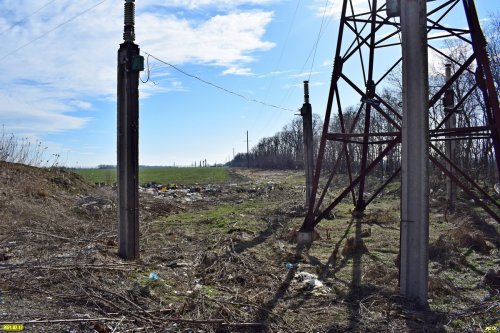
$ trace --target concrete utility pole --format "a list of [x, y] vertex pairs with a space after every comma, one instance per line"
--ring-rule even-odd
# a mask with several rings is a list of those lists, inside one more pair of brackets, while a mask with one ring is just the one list
[[125, 0], [125, 11], [123, 41], [118, 51], [118, 75], [117, 98], [117, 149], [119, 224], [119, 256], [126, 260], [133, 260], [139, 257], [139, 214], [138, 191], [138, 171], [139, 165], [138, 161], [139, 99], [138, 89], [139, 79], [139, 72], [144, 69], [144, 60], [140, 53], [139, 47], [134, 43], [135, 37], [134, 26], [135, 22], [135, 0]]
[[[445, 124], [445, 129], [452, 129], [456, 128], [456, 115], [453, 111], [454, 105], [454, 92], [452, 87], [450, 85], [450, 88], [446, 90], [443, 100], [443, 104], [445, 113], [445, 116], [449, 116], [449, 117]], [[450, 177], [447, 177], [447, 181], [446, 185], [447, 191], [447, 202], [448, 206], [447, 208], [450, 212], [454, 212], [456, 199], [457, 188], [456, 184], [452, 181]], [[445, 141], [445, 154], [451, 162], [455, 163], [456, 150], [456, 144], [452, 137], [450, 140]], [[451, 64], [446, 64], [445, 71], [446, 81], [449, 81], [452, 76], [451, 71]], [[453, 170], [451, 165], [448, 162], [446, 166], [451, 175], [453, 174]]]
[[249, 147], [249, 135], [247, 130], [246, 134], [247, 148], [247, 168], [250, 168], [250, 164]]
[[400, 277], [400, 292], [405, 296], [423, 306], [427, 306], [429, 211], [429, 176], [428, 172], [429, 154], [428, 89], [427, 33], [426, 28], [426, 0], [402, 0], [401, 5], [401, 21], [403, 64], [403, 117], [402, 140], [402, 186], [400, 254], [401, 258]]
[[312, 118], [312, 108], [309, 102], [309, 82], [304, 80], [304, 103], [301, 109], [301, 115], [303, 119], [303, 130], [304, 152], [304, 164], [306, 180], [306, 208], [309, 208], [310, 203], [312, 188], [314, 168], [313, 151], [313, 141]]

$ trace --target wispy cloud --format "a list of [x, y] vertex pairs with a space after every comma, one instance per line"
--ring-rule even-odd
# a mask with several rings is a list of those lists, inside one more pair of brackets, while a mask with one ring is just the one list
[[277, 1], [275, 0], [173, 0], [161, 3], [161, 2], [154, 0], [146, 0], [141, 2], [147, 6], [152, 6], [154, 5], [164, 7], [190, 9], [190, 10], [197, 9], [204, 7], [232, 8], [237, 8], [243, 5], [262, 5], [272, 3]]
[[222, 75], [231, 75], [229, 74], [235, 75], [248, 76], [252, 76], [253, 74], [250, 68], [244, 67], [246, 68], [236, 67], [230, 67], [222, 72]]
[[264, 78], [280, 76], [292, 72], [292, 70], [283, 70], [279, 71], [273, 71], [268, 73], [256, 75], [258, 76], [255, 77], [261, 79]]
[[301, 78], [305, 77], [312, 76], [320, 74], [320, 72], [302, 72], [304, 73], [294, 74], [289, 75], [290, 77], [295, 78]]
[[[283, 89], [289, 89], [292, 87], [298, 88], [302, 88], [303, 87], [303, 83], [298, 83], [294, 84], [290, 84], [284, 85]], [[324, 86], [326, 83], [322, 81], [317, 81], [319, 82], [310, 82], [309, 85], [310, 87], [319, 86]]]
[[192, 63], [207, 64], [226, 67], [225, 73], [249, 75], [250, 71], [243, 66], [255, 60], [251, 53], [259, 51], [265, 51], [275, 47], [274, 43], [262, 40], [266, 25], [272, 20], [273, 12], [252, 11], [246, 12], [230, 13], [226, 15], [217, 15], [199, 24], [171, 15], [162, 15], [146, 13], [137, 18], [138, 26], [136, 32], [141, 38], [141, 48], [165, 61], [177, 64]]
[[[42, 133], [57, 132], [78, 129], [86, 125], [96, 111], [93, 106], [95, 100], [116, 99], [116, 53], [122, 38], [123, 20], [123, 2], [106, 1], [89, 12], [56, 29], [60, 25], [83, 11], [96, 5], [99, 0], [65, 1], [55, 1], [32, 16], [33, 10], [42, 7], [48, 1], [39, 0], [0, 1], [0, 33], [2, 68], [0, 99], [0, 117], [7, 131], [28, 131]], [[250, 75], [252, 71], [250, 65], [255, 60], [254, 53], [270, 50], [275, 44], [264, 39], [266, 28], [273, 18], [273, 13], [258, 6], [273, 2], [269, 0], [176, 0], [168, 2], [168, 7], [182, 8], [184, 14], [178, 17], [170, 11], [155, 10], [165, 6], [165, 1], [155, 0], [137, 1], [136, 31], [137, 42], [143, 50], [173, 64], [200, 64], [219, 67], [222, 75]], [[155, 83], [141, 84], [141, 97], [145, 98], [154, 94], [187, 90], [180, 81], [169, 76], [168, 70], [152, 63], [152, 79]], [[190, 16], [188, 11], [205, 7], [217, 8], [212, 14]], [[6, 57], [5, 56], [24, 45], [22, 49]]]

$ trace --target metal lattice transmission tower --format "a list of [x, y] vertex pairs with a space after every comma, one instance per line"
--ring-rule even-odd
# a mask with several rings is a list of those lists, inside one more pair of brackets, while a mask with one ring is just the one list
[[[400, 175], [402, 113], [401, 96], [401, 28], [397, 0], [367, 0], [363, 3], [351, 0], [343, 0], [332, 78], [318, 154], [309, 209], [301, 230], [310, 231], [342, 201], [349, 198], [355, 207], [355, 211], [360, 213], [394, 180]], [[468, 169], [468, 162], [458, 160], [448, 153], [449, 142], [455, 142], [457, 147], [466, 142], [489, 152], [492, 173], [497, 183], [500, 170], [500, 115], [498, 93], [495, 87], [486, 47], [486, 42], [481, 29], [473, 0], [439, 0], [427, 2], [427, 40], [430, 68], [434, 62], [439, 61], [442, 74], [441, 81], [435, 79], [430, 84], [429, 94], [430, 158], [432, 170], [439, 170], [496, 220], [500, 221], [500, 205], [489, 194], [493, 184], [488, 184], [488, 189], [474, 180]], [[444, 76], [445, 63], [451, 64], [451, 75]], [[337, 182], [337, 176], [348, 181]], [[450, 119], [455, 121], [450, 127]], [[399, 89], [393, 89], [400, 83]]]

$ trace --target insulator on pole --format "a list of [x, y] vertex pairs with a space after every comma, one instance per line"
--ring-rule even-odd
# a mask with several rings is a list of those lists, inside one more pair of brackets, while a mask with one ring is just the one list
[[134, 29], [135, 21], [135, 0], [125, 0], [124, 9], [124, 30], [123, 37], [124, 41], [129, 42], [133, 42], [135, 39], [135, 33]]
[[304, 93], [305, 103], [309, 103], [309, 81], [304, 81]]

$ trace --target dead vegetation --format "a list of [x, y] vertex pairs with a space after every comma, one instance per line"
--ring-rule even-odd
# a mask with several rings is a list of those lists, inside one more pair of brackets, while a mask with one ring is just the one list
[[488, 325], [497, 325], [500, 298], [498, 292], [498, 225], [478, 215], [465, 214], [431, 227], [429, 297], [430, 309], [420, 310], [398, 294], [398, 270], [395, 264], [399, 231], [393, 202], [376, 207], [358, 221], [348, 214], [348, 207], [340, 207], [332, 220], [327, 220], [319, 226], [317, 239], [309, 250], [300, 253], [290, 241], [303, 219], [303, 189], [290, 181], [291, 173], [238, 170], [238, 184], [218, 184], [193, 190], [174, 190], [161, 195], [141, 193], [140, 207], [141, 260], [126, 263], [117, 257], [117, 230], [115, 192], [112, 188], [94, 188], [74, 174], [58, 169], [42, 169], [3, 163], [0, 175], [0, 322], [23, 322], [28, 330], [39, 332], [373, 332], [395, 331], [462, 332], [480, 331]]

